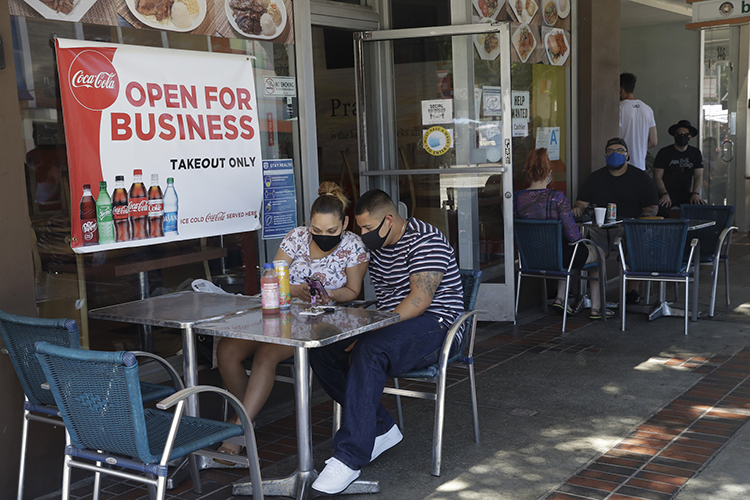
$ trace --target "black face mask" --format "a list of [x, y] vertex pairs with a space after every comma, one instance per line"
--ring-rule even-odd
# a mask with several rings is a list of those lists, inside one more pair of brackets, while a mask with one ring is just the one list
[[674, 137], [675, 143], [677, 146], [682, 147], [687, 146], [689, 142], [691, 137], [688, 135], [689, 136], [679, 135], [675, 135]]
[[331, 250], [337, 246], [340, 242], [342, 238], [343, 230], [340, 234], [336, 235], [322, 235], [312, 234], [312, 239], [316, 244], [323, 252], [327, 252]]
[[362, 235], [361, 239], [368, 251], [373, 251], [381, 248], [388, 237], [391, 231], [393, 226], [388, 230], [387, 234], [383, 237], [379, 237], [379, 232], [384, 223], [386, 219], [385, 216], [383, 220], [378, 227], [371, 231]]

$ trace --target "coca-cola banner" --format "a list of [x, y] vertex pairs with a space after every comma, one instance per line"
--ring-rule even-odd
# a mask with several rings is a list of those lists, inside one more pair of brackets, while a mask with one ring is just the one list
[[248, 56], [190, 51], [57, 39], [56, 45], [73, 207], [71, 218], [73, 251], [83, 253], [256, 230], [262, 225], [259, 215], [263, 197], [261, 149], [252, 61]]

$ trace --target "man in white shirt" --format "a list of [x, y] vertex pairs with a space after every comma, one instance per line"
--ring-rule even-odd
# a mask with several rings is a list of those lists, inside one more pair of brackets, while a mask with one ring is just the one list
[[648, 105], [634, 97], [634, 91], [637, 77], [631, 73], [621, 73], [620, 78], [620, 137], [624, 139], [630, 147], [630, 164], [642, 170], [646, 170], [646, 160], [647, 150], [658, 144], [656, 125], [653, 111]]

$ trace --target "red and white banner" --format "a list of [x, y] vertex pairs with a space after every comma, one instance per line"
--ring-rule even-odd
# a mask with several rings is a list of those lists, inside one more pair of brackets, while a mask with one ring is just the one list
[[[251, 58], [246, 56], [57, 39], [56, 44], [69, 168], [72, 206], [72, 245], [74, 252], [83, 253], [255, 230], [261, 226], [262, 182], [261, 148], [254, 75]], [[101, 181], [106, 181], [106, 189], [100, 189]]]

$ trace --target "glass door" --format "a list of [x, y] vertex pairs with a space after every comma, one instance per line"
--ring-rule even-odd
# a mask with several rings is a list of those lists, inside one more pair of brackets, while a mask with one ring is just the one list
[[511, 93], [510, 46], [509, 25], [500, 23], [363, 32], [355, 34], [355, 59], [359, 153], [358, 160], [361, 192], [377, 187], [389, 192], [399, 203], [401, 211], [433, 225], [442, 231], [455, 250], [460, 268], [481, 269], [483, 273], [477, 308], [487, 311], [482, 320], [514, 320], [514, 257], [512, 219], [512, 142], [514, 121], [509, 110], [524, 110], [523, 103], [512, 106], [511, 98], [523, 99], [528, 93]]
[[739, 56], [739, 27], [724, 27], [702, 31], [702, 47], [703, 57], [701, 87], [701, 147], [704, 165], [704, 185], [703, 196], [708, 198], [709, 204], [722, 205], [735, 205], [735, 197], [730, 180], [734, 177], [736, 169], [736, 152], [740, 150], [737, 143], [737, 127]]

